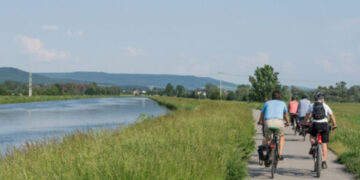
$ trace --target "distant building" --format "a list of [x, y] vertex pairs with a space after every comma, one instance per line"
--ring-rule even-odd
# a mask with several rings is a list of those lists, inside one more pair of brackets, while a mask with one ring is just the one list
[[205, 98], [207, 94], [206, 91], [197, 91], [196, 95], [197, 94], [199, 96], [205, 96]]
[[146, 94], [148, 92], [146, 90], [142, 90], [141, 93], [142, 94]]
[[132, 93], [134, 95], [139, 95], [139, 91], [137, 90], [133, 90]]

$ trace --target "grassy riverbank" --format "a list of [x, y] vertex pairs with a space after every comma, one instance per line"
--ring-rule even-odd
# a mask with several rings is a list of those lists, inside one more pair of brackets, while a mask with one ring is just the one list
[[339, 160], [346, 165], [347, 170], [348, 170], [356, 175], [359, 180], [360, 178], [360, 110], [360, 103], [332, 103], [328, 105], [330, 105], [334, 112], [337, 118], [337, 123], [338, 127], [336, 131], [332, 132], [329, 146], [335, 153], [339, 155]]
[[133, 97], [135, 96], [127, 95], [123, 95], [119, 96], [113, 95], [98, 95], [90, 96], [72, 95], [66, 95], [64, 96], [34, 96], [30, 97], [26, 96], [0, 96], [0, 104], [4, 104], [21, 103], [33, 102], [48, 101], [68, 100], [75, 99], [95, 98], [114, 97]]
[[86, 133], [77, 133], [64, 137], [63, 143], [53, 139], [40, 143], [29, 144], [21, 149], [17, 149], [11, 154], [4, 157], [0, 160], [0, 179], [240, 179], [246, 175], [247, 160], [252, 153], [254, 146], [252, 138], [254, 131], [251, 110], [248, 105], [237, 102], [219, 102], [215, 101], [156, 97], [155, 100], [175, 110], [171, 115], [160, 116], [155, 118], [145, 118], [140, 122], [122, 130], [112, 130], [90, 131]]

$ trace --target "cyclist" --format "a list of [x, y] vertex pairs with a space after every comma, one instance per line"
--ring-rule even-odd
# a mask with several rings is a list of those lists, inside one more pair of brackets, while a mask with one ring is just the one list
[[[278, 135], [280, 136], [279, 149], [279, 160], [283, 160], [284, 158], [282, 155], [285, 140], [284, 131], [284, 127], [289, 125], [289, 118], [286, 103], [282, 101], [281, 100], [281, 92], [279, 91], [274, 91], [272, 94], [272, 100], [266, 102], [263, 106], [261, 112], [260, 118], [258, 122], [258, 124], [264, 125], [265, 140], [268, 145], [271, 143], [272, 133], [270, 129], [268, 128], [273, 127], [279, 128]], [[285, 117], [286, 122], [282, 121]]]
[[290, 114], [290, 121], [292, 126], [294, 127], [294, 123], [297, 123], [293, 121], [295, 120], [296, 122], [297, 116], [297, 112], [299, 103], [298, 102], [296, 99], [297, 98], [293, 96], [291, 99], [291, 100], [288, 105], [288, 109]]
[[334, 114], [331, 109], [327, 104], [325, 104], [324, 96], [321, 92], [317, 92], [314, 97], [316, 102], [310, 106], [305, 119], [306, 122], [309, 122], [311, 117], [312, 117], [312, 124], [310, 130], [310, 142], [312, 145], [310, 149], [309, 154], [314, 154], [314, 148], [313, 144], [315, 143], [315, 137], [319, 131], [320, 130], [321, 130], [322, 142], [322, 152], [323, 150], [322, 158], [323, 162], [322, 163], [322, 168], [326, 170], [327, 166], [326, 160], [328, 151], [327, 146], [328, 141], [329, 143], [329, 131], [330, 131], [328, 119], [326, 118], [330, 117], [331, 122], [333, 126], [332, 125], [332, 130], [336, 130], [336, 120]]
[[306, 114], [307, 113], [309, 108], [311, 104], [309, 100], [308, 101], [308, 97], [307, 95], [303, 95], [302, 98], [299, 103], [297, 112], [298, 114], [298, 123], [299, 121], [298, 125], [301, 125], [298, 127], [302, 127], [302, 124], [304, 121]]

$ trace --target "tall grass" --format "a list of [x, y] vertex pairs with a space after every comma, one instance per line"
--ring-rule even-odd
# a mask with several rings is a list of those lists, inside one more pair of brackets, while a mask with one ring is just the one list
[[333, 110], [337, 118], [337, 124], [338, 128], [333, 132], [331, 132], [331, 135], [329, 147], [337, 154], [339, 155], [339, 161], [346, 165], [347, 170], [355, 174], [360, 179], [360, 103], [333, 103], [329, 104]]
[[0, 161], [0, 179], [126, 179], [232, 179], [242, 179], [246, 174], [247, 159], [251, 156], [254, 146], [252, 138], [254, 131], [251, 110], [248, 105], [237, 102], [221, 102], [206, 100], [197, 100], [173, 98], [155, 97], [156, 101], [176, 107], [173, 113], [151, 119], [145, 118], [146, 120], [124, 129], [91, 131], [84, 133], [79, 132], [63, 137], [63, 141], [52, 139], [35, 143], [29, 143], [25, 146], [15, 150], [4, 157]]

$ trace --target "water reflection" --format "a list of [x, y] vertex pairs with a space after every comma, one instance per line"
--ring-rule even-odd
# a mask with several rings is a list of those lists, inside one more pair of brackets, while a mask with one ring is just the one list
[[166, 109], [162, 108], [155, 102], [147, 98], [98, 98], [96, 99], [68, 100], [69, 101], [56, 101], [29, 103], [13, 104], [0, 105], [0, 151], [4, 152], [9, 145], [13, 145], [17, 146], [30, 139], [37, 140], [46, 137], [52, 137], [72, 132], [76, 130], [85, 130], [89, 128], [101, 127], [114, 128], [120, 125], [128, 125], [134, 123], [139, 114], [144, 113], [151, 115], [166, 114]]

